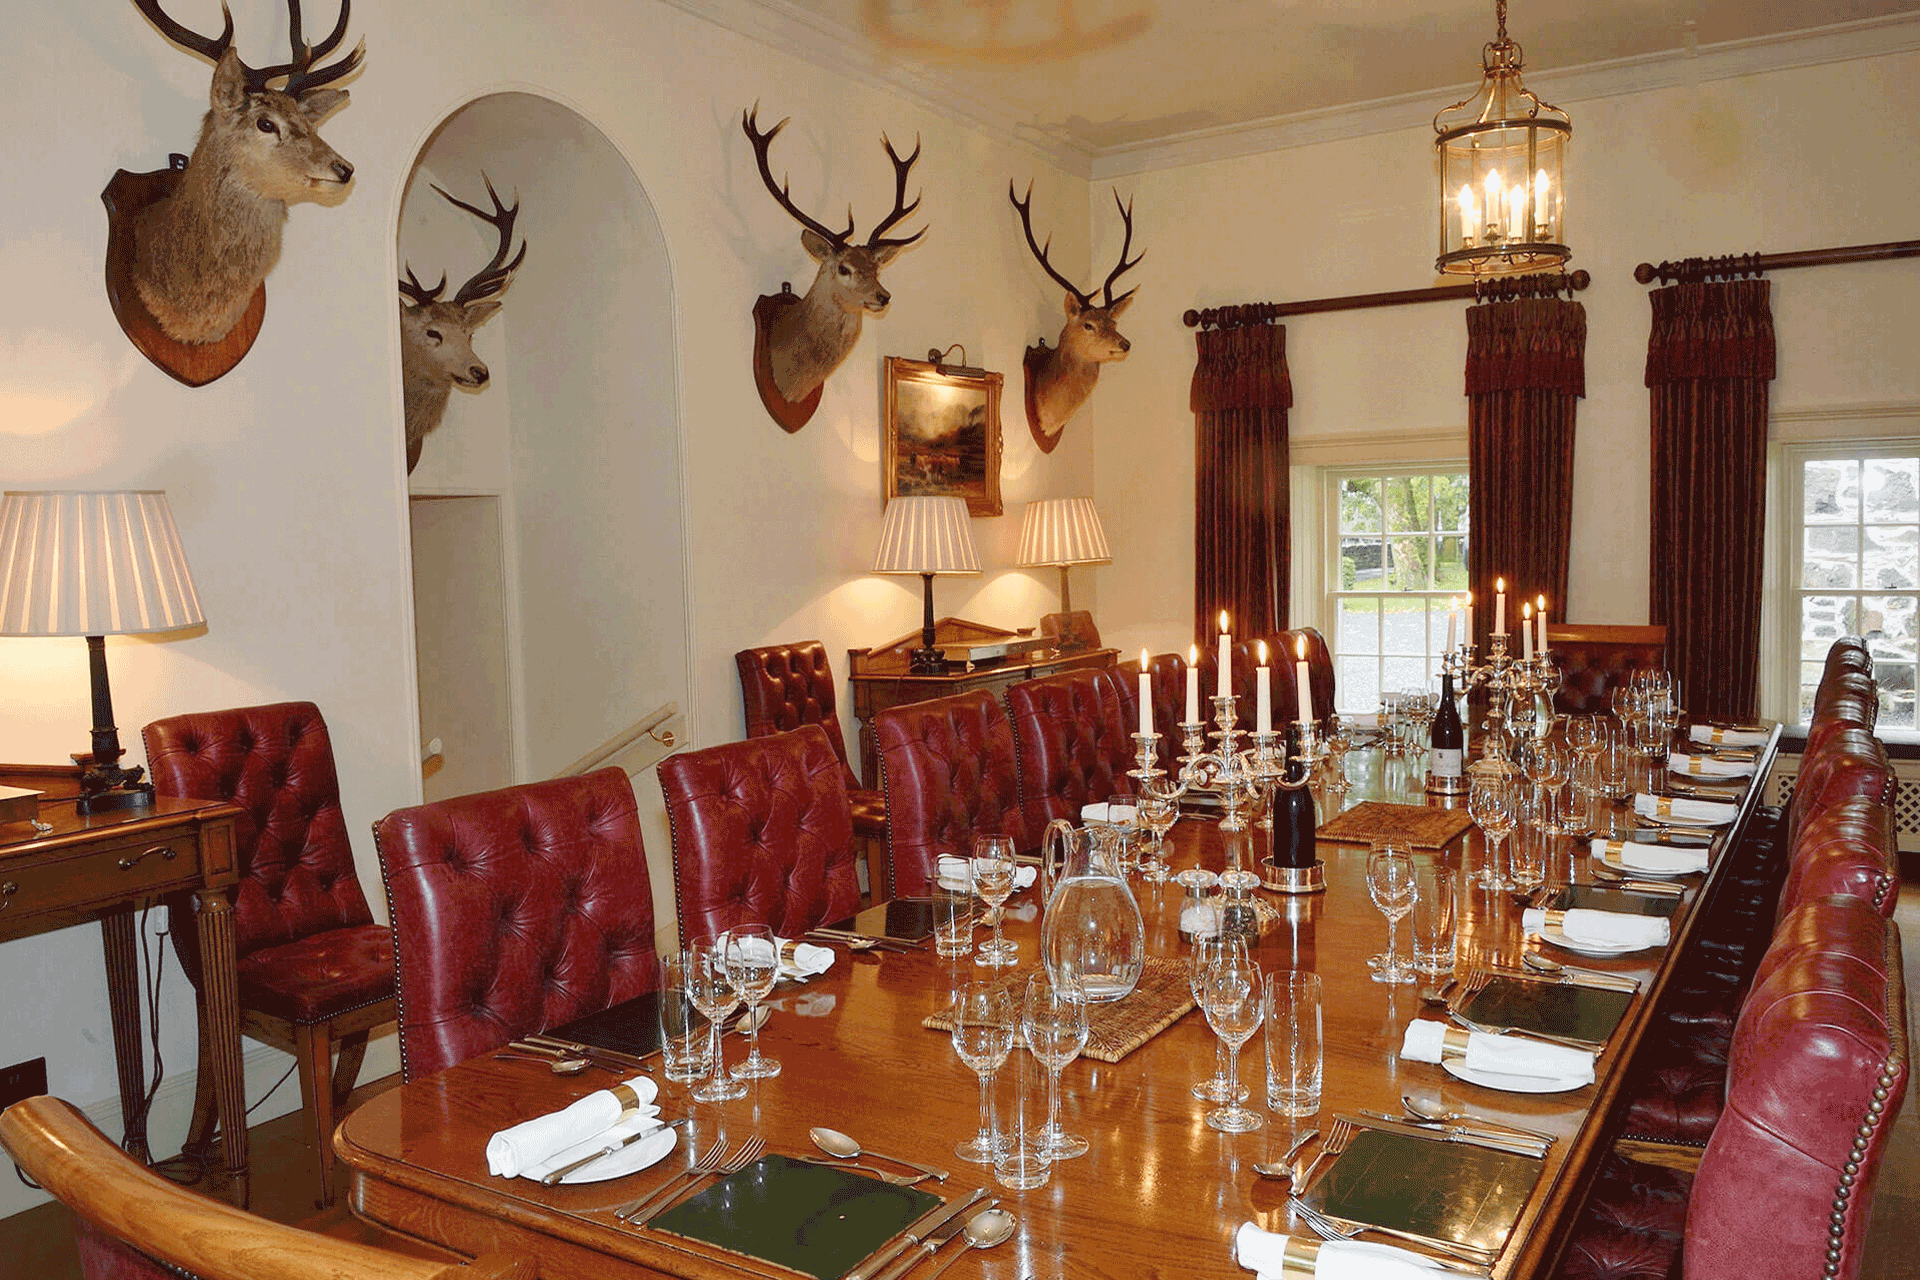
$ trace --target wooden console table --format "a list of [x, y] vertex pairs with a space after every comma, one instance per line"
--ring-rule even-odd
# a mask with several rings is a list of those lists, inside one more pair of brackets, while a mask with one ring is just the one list
[[88, 816], [76, 815], [70, 799], [42, 798], [39, 819], [54, 829], [43, 834], [27, 822], [0, 823], [0, 942], [98, 919], [102, 931], [126, 1148], [137, 1160], [149, 1160], [135, 909], [172, 893], [193, 892], [203, 971], [199, 989], [204, 1034], [210, 1038], [214, 1090], [231, 1193], [242, 1207], [248, 1199], [248, 1149], [240, 1046], [231, 891], [237, 880], [235, 822], [241, 810], [225, 802], [159, 798], [149, 807]]
[[[1070, 669], [1113, 666], [1119, 651], [1108, 647], [1064, 653], [1048, 648], [975, 665], [970, 671], [952, 667], [946, 674], [918, 675], [908, 671], [907, 651], [920, 645], [920, 631], [880, 649], [852, 649], [848, 651], [853, 714], [859, 725], [863, 785], [878, 788], [879, 774], [872, 718], [878, 711], [985, 688], [998, 697], [1012, 684]], [[936, 623], [936, 643], [942, 646], [984, 642], [996, 636], [1014, 637], [1016, 633], [949, 618]]]

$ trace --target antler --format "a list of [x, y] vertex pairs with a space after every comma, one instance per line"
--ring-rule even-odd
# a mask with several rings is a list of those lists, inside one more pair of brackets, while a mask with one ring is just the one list
[[1127, 257], [1133, 231], [1132, 208], [1132, 198], [1122, 207], [1116, 188], [1113, 192], [1116, 206], [1120, 210], [1125, 229], [1124, 238], [1117, 265], [1109, 274], [1103, 285], [1104, 306], [1110, 308], [1132, 296], [1139, 286], [1129, 290], [1119, 299], [1115, 299], [1112, 291], [1113, 285], [1120, 276], [1138, 264], [1144, 258], [1144, 251], [1129, 262]]
[[224, 31], [218, 39], [203, 36], [171, 18], [160, 6], [157, 0], [135, 0], [136, 7], [173, 43], [204, 56], [217, 63], [225, 54], [232, 43], [235, 28], [231, 13], [223, 0]]
[[365, 48], [363, 40], [344, 58], [333, 65], [313, 69], [313, 63], [333, 52], [344, 38], [350, 15], [351, 0], [343, 0], [335, 27], [321, 43], [309, 47], [302, 41], [302, 18], [300, 0], [288, 0], [289, 16], [289, 40], [293, 61], [248, 72], [248, 86], [256, 90], [264, 88], [271, 79], [284, 75], [288, 78], [284, 91], [294, 97], [342, 78], [357, 68], [364, 57]]
[[453, 299], [454, 303], [463, 305], [490, 297], [502, 291], [525, 257], [528, 243], [523, 239], [517, 256], [508, 263], [507, 256], [512, 244], [513, 230], [519, 207], [518, 202], [510, 208], [504, 206], [484, 172], [482, 177], [494, 209], [490, 213], [458, 199], [436, 185], [432, 188], [457, 207], [474, 214], [495, 227], [499, 234], [499, 245], [489, 263], [460, 287]]
[[400, 292], [405, 295], [417, 306], [427, 305], [438, 300], [447, 285], [447, 278], [444, 272], [439, 283], [431, 289], [422, 286], [415, 277], [409, 263], [406, 267], [407, 276], [406, 280], [400, 281], [398, 287]]
[[1017, 197], [1011, 179], [1009, 185], [1009, 198], [1021, 217], [1026, 240], [1030, 249], [1050, 278], [1076, 298], [1082, 308], [1092, 306], [1092, 294], [1082, 292], [1051, 265], [1048, 255], [1051, 241], [1050, 235], [1044, 247], [1036, 242], [1031, 223], [1032, 182], [1030, 182], [1025, 203]]
[[757, 130], [757, 100], [752, 109], [743, 113], [743, 127], [754, 148], [759, 171], [767, 188], [781, 206], [801, 225], [830, 241], [838, 248], [844, 248], [854, 232], [854, 222], [850, 208], [848, 225], [844, 232], [834, 232], [799, 209], [790, 198], [787, 181], [776, 184], [769, 166], [769, 150], [772, 141], [789, 121], [789, 116], [763, 132]]
[[[907, 238], [884, 239], [882, 234], [901, 221], [913, 215], [920, 205], [923, 193], [917, 194], [910, 206], [903, 203], [906, 183], [909, 173], [921, 154], [921, 140], [917, 133], [914, 152], [903, 161], [892, 146], [887, 136], [883, 132], [883, 144], [894, 167], [896, 191], [893, 211], [875, 227], [865, 242], [867, 248], [905, 247], [914, 243], [927, 233], [926, 227]], [[849, 235], [852, 229], [850, 213]]]

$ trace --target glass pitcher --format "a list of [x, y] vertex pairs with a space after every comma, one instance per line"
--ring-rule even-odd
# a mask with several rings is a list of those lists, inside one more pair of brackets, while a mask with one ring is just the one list
[[1043, 889], [1046, 903], [1042, 934], [1042, 962], [1056, 983], [1070, 977], [1080, 982], [1092, 1004], [1120, 1000], [1134, 990], [1141, 976], [1145, 955], [1145, 930], [1140, 910], [1128, 886], [1120, 860], [1121, 833], [1103, 824], [1093, 823], [1083, 832], [1062, 818], [1048, 825], [1042, 841]]

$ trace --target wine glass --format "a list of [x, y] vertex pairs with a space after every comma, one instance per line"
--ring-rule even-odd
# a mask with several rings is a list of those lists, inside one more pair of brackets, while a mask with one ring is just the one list
[[725, 1067], [721, 1022], [740, 1005], [740, 997], [728, 980], [724, 952], [719, 938], [704, 936], [695, 940], [689, 949], [690, 962], [688, 972], [687, 990], [696, 1008], [710, 1020], [714, 1069], [710, 1076], [692, 1090], [692, 1097], [699, 1102], [718, 1102], [744, 1096], [747, 1091], [746, 1083], [733, 1077]]
[[1369, 961], [1375, 982], [1392, 985], [1411, 983], [1414, 979], [1413, 968], [1399, 957], [1397, 942], [1397, 923], [1412, 910], [1414, 895], [1413, 865], [1410, 847], [1390, 842], [1377, 842], [1371, 847], [1367, 867], [1367, 880], [1370, 898], [1388, 920], [1388, 952]]
[[1152, 842], [1148, 852], [1141, 858], [1140, 869], [1144, 878], [1150, 883], [1161, 884], [1168, 880], [1170, 868], [1163, 855], [1164, 840], [1166, 835], [1179, 819], [1178, 800], [1166, 792], [1150, 789], [1137, 800], [1140, 825], [1148, 832]]
[[1549, 811], [1554, 818], [1547, 829], [1557, 835], [1578, 834], [1576, 825], [1565, 811], [1560, 794], [1571, 779], [1573, 770], [1573, 755], [1563, 744], [1555, 744], [1555, 749], [1543, 757], [1540, 783], [1545, 788], [1551, 803]]
[[[1202, 1001], [1206, 976], [1225, 958], [1234, 957], [1243, 960], [1247, 957], [1246, 940], [1241, 937], [1216, 934], [1211, 936], [1195, 938], [1190, 959], [1190, 989], [1197, 1004]], [[1214, 1077], [1191, 1086], [1191, 1093], [1197, 1099], [1214, 1102], [1239, 1102], [1248, 1095], [1235, 1079], [1229, 1079], [1225, 1047], [1223, 1042], [1218, 1047]]]
[[1018, 945], [1002, 938], [1001, 929], [1004, 904], [1013, 892], [1016, 870], [1013, 858], [1014, 847], [1012, 837], [1004, 835], [983, 835], [974, 840], [970, 871], [973, 891], [988, 907], [992, 933], [990, 941], [979, 948], [975, 958], [975, 964], [991, 967], [1010, 967], [1018, 962]]
[[975, 979], [965, 982], [955, 998], [952, 1008], [952, 1039], [958, 1059], [978, 1076], [980, 1087], [979, 1129], [975, 1136], [956, 1145], [955, 1154], [960, 1159], [979, 1164], [993, 1163], [994, 1135], [991, 1081], [1010, 1053], [1015, 1038], [1018, 1016], [1012, 995], [997, 980]]
[[1545, 738], [1530, 738], [1523, 741], [1517, 759], [1527, 778], [1534, 786], [1537, 799], [1534, 809], [1535, 823], [1543, 832], [1553, 835], [1564, 834], [1555, 820], [1550, 802], [1549, 779], [1566, 773], [1565, 750], [1559, 744]]
[[1059, 1125], [1059, 1095], [1061, 1071], [1083, 1051], [1089, 1032], [1086, 995], [1079, 981], [1070, 977], [1054, 980], [1043, 972], [1034, 974], [1026, 985], [1022, 1018], [1024, 1037], [1031, 1052], [1048, 1070], [1050, 1077], [1048, 1122], [1043, 1145], [1054, 1160], [1070, 1159], [1086, 1154], [1090, 1145], [1084, 1137], [1067, 1133]]
[[1512, 775], [1504, 773], [1483, 773], [1474, 777], [1468, 796], [1469, 815], [1485, 834], [1488, 846], [1488, 863], [1475, 878], [1477, 883], [1490, 890], [1505, 891], [1513, 889], [1515, 884], [1504, 872], [1501, 861], [1502, 845], [1513, 830], [1517, 816]]
[[1245, 1132], [1262, 1126], [1262, 1118], [1240, 1104], [1246, 1093], [1238, 1082], [1238, 1056], [1247, 1039], [1259, 1028], [1262, 1019], [1260, 970], [1243, 949], [1225, 954], [1206, 973], [1201, 992], [1201, 1005], [1209, 1024], [1229, 1052], [1228, 1102], [1204, 1116], [1207, 1126], [1222, 1132]]
[[1107, 824], [1113, 832], [1118, 852], [1116, 857], [1117, 869], [1123, 878], [1136, 868], [1132, 854], [1141, 825], [1139, 800], [1131, 794], [1118, 794], [1109, 797], [1107, 803]]
[[750, 1051], [746, 1059], [731, 1070], [737, 1078], [771, 1078], [780, 1074], [782, 1064], [760, 1054], [757, 1008], [772, 988], [778, 974], [778, 944], [768, 926], [761, 924], [742, 924], [728, 930], [722, 937], [726, 980], [748, 1006], [747, 1021]]

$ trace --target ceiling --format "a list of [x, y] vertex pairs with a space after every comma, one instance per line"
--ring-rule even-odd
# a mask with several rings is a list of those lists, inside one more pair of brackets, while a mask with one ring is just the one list
[[[1094, 158], [1385, 99], [1429, 97], [1428, 116], [1477, 80], [1479, 51], [1496, 29], [1492, 0], [922, 0], [733, 0], [734, 25], [769, 42], [804, 47], [947, 107], [1026, 135], [1041, 145]], [[1904, 31], [1920, 13], [1911, 0], [1517, 0], [1508, 17], [1509, 34], [1524, 47], [1529, 73], [1554, 73], [1624, 60], [1679, 59], [1694, 48], [1776, 46], [1792, 34], [1858, 23], [1866, 40], [1855, 53], [1879, 50], [1871, 31], [1894, 21]]]

